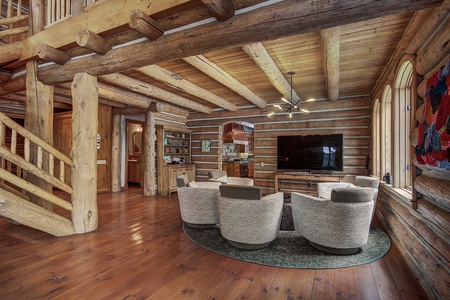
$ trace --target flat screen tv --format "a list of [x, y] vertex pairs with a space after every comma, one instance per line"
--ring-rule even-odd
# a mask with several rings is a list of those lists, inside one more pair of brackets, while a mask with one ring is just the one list
[[343, 171], [343, 134], [330, 134], [328, 135], [310, 135], [280, 136], [277, 137], [277, 170], [283, 170], [313, 171], [320, 172], [328, 172]]

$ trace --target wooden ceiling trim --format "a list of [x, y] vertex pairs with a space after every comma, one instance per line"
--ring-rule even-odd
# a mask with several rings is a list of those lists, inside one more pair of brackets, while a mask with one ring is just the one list
[[113, 48], [106, 39], [98, 34], [97, 34], [86, 28], [82, 28], [77, 32], [76, 37], [76, 41], [79, 46], [86, 48], [96, 53], [101, 55], [105, 54]]
[[340, 57], [340, 27], [334, 27], [329, 29], [321, 30], [320, 32], [322, 48], [322, 52], [323, 66], [325, 75], [327, 92], [328, 99], [331, 101], [335, 101], [338, 100], [339, 94], [340, 71], [339, 67]]
[[231, 111], [237, 111], [237, 106], [229, 101], [209, 91], [198, 86], [167, 70], [156, 65], [147, 66], [136, 70], [144, 74], [162, 82], [171, 87], [199, 98], [211, 103], [217, 106], [225, 109]]
[[181, 106], [207, 114], [212, 112], [211, 108], [191, 100], [166, 91], [162, 89], [152, 85], [139, 80], [134, 79], [130, 77], [118, 73], [114, 73], [116, 74], [104, 75], [99, 77], [102, 81], [119, 86], [137, 93], [152, 97], [157, 98], [175, 105]]
[[217, 81], [243, 97], [258, 107], [263, 108], [267, 106], [266, 102], [253, 92], [246, 86], [241, 83], [214, 63], [209, 60], [205, 57], [201, 55], [197, 55], [199, 56], [195, 56], [184, 58], [184, 62], [185, 61], [196, 68]]
[[[270, 5], [245, 13], [240, 14], [227, 21], [227, 26], [223, 26], [223, 23], [215, 22], [189, 29], [179, 31], [162, 37], [155, 41], [148, 41], [114, 49], [101, 57], [95, 55], [81, 58], [67, 63], [63, 67], [46, 66], [38, 71], [38, 78], [46, 84], [53, 84], [72, 80], [74, 74], [84, 71], [97, 76], [137, 68], [170, 60], [182, 58], [205, 53], [216, 50], [240, 46], [251, 43], [276, 39], [283, 36], [293, 35], [374, 18], [406, 11], [412, 11], [439, 5], [442, 1], [419, 0], [415, 1], [396, 0], [391, 1], [365, 0], [363, 5], [350, 0], [331, 2], [327, 5], [311, 6], [309, 2], [289, 0]], [[340, 13], [336, 14], [337, 9]]]
[[157, 21], [147, 15], [140, 9], [136, 9], [131, 12], [129, 26], [139, 32], [144, 36], [150, 40], [155, 40], [164, 35], [164, 33], [161, 27]]
[[38, 57], [46, 61], [57, 63], [57, 64], [62, 65], [64, 64], [72, 58], [64, 51], [59, 49], [55, 48], [45, 44], [41, 44], [39, 47], [38, 52]]
[[[301, 99], [296, 92], [286, 79], [276, 64], [273, 60], [270, 55], [261, 43], [255, 43], [253, 44], [246, 45], [242, 47], [242, 48], [262, 70], [275, 88], [278, 90], [283, 97], [294, 103]], [[291, 97], [291, 90], [292, 92], [292, 100]]]
[[201, 0], [207, 7], [210, 12], [216, 19], [220, 21], [224, 21], [229, 19], [234, 16], [235, 12], [235, 8], [232, 0]]

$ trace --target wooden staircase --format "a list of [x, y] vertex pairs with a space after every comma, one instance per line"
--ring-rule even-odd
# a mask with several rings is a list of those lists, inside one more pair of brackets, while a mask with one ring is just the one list
[[[54, 187], [71, 196], [73, 192], [72, 187], [64, 182], [64, 175], [67, 169], [72, 167], [72, 160], [46, 143], [0, 112], [0, 215], [15, 222], [41, 230], [56, 236], [65, 236], [75, 233], [73, 221], [36, 204], [35, 199], [56, 205], [67, 211], [72, 212], [73, 208], [72, 203], [51, 193]], [[36, 179], [26, 181], [27, 177]], [[32, 182], [43, 182], [37, 185]], [[18, 142], [23, 139], [23, 144]]]

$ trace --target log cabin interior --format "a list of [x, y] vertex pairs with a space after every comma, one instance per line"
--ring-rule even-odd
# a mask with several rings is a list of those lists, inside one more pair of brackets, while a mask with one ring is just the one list
[[[443, 116], [433, 116], [437, 109], [427, 102], [449, 74], [450, 33], [449, 0], [333, 1], [225, 0], [124, 1], [116, 0], [82, 1], [68, 0], [2, 0], [0, 24], [0, 217], [0, 295], [4, 300], [35, 296], [39, 298], [101, 298], [114, 296], [119, 289], [126, 296], [141, 294], [142, 298], [178, 296], [228, 298], [245, 296], [244, 284], [235, 282], [213, 292], [199, 285], [189, 290], [189, 278], [203, 282], [198, 277], [169, 273], [170, 259], [179, 259], [182, 251], [200, 251], [183, 236], [176, 197], [176, 175], [187, 174], [190, 180], [207, 181], [209, 170], [226, 170], [229, 176], [251, 177], [266, 195], [279, 189], [288, 195], [291, 191], [311, 192], [324, 174], [298, 175], [295, 171], [277, 181], [277, 136], [341, 134], [343, 138], [343, 169], [333, 176], [368, 175], [380, 178], [376, 215], [378, 224], [388, 233], [393, 245], [388, 257], [367, 267], [351, 268], [351, 286], [339, 285], [340, 279], [350, 275], [343, 270], [324, 271], [314, 270], [253, 269], [243, 263], [233, 266], [250, 277], [255, 286], [261, 276], [272, 282], [265, 294], [254, 299], [268, 299], [273, 287], [285, 298], [292, 297], [297, 277], [313, 279], [305, 283], [306, 297], [318, 298], [407, 299], [448, 299], [450, 295], [450, 238], [449, 89], [442, 96]], [[134, 221], [121, 222], [123, 216], [133, 213], [134, 219], [147, 221], [146, 237], [137, 237], [138, 227], [129, 232], [135, 242], [153, 244], [153, 250], [141, 250], [149, 267], [165, 275], [166, 288], [145, 288], [117, 273], [108, 281], [88, 268], [75, 267], [72, 260], [81, 259], [72, 252], [76, 246], [109, 249], [111, 257], [127, 257], [124, 251], [111, 250], [115, 240], [100, 239], [123, 226], [132, 226]], [[426, 118], [439, 119], [442, 128], [437, 137], [442, 148], [434, 151], [438, 158], [421, 153], [420, 142], [424, 140], [424, 124]], [[200, 252], [210, 261], [204, 263], [225, 271], [234, 262], [220, 260], [212, 253]], [[65, 266], [70, 277], [40, 269]], [[166, 260], [152, 261], [153, 251], [166, 253]], [[112, 211], [115, 201], [124, 204], [125, 211]], [[99, 265], [109, 254], [105, 249], [97, 259]], [[94, 290], [94, 282], [105, 283], [106, 288]], [[141, 211], [137, 202], [151, 205]], [[93, 235], [98, 239], [98, 244], [88, 238]], [[83, 247], [86, 257], [93, 252]], [[162, 248], [165, 240], [172, 244]], [[95, 262], [86, 258], [87, 266]], [[46, 255], [43, 247], [54, 256]]]

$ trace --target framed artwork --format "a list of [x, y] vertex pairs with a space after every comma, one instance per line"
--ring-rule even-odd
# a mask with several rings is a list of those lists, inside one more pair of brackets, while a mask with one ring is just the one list
[[211, 140], [202, 140], [202, 152], [210, 152], [211, 150]]

